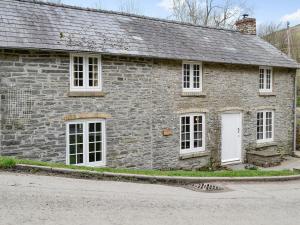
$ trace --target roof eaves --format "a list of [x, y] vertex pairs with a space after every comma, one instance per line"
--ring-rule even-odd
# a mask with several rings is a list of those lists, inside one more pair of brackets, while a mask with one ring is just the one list
[[[187, 61], [200, 61], [208, 63], [215, 63], [228, 64], [235, 65], [256, 66], [269, 66], [281, 68], [300, 69], [300, 64], [296, 62], [292, 64], [288, 65], [271, 64], [261, 65], [263, 64], [241, 62], [231, 61], [225, 60], [206, 60], [204, 59], [200, 60], [196, 58], [188, 58], [164, 57], [160, 57], [153, 55], [142, 55], [138, 54], [122, 53], [122, 56], [135, 57], [142, 57], [156, 59], [174, 60]], [[98, 52], [86, 50], [82, 51], [74, 50], [59, 49], [47, 48], [39, 48], [31, 47], [33, 48], [28, 47], [24, 48], [25, 47], [19, 47], [19, 48], [7, 46], [6, 48], [10, 49], [25, 50], [36, 50], [56, 52], [75, 53], [75, 52], [88, 53], [96, 53], [109, 55], [113, 55], [117, 56], [121, 54], [119, 53], [103, 52]]]

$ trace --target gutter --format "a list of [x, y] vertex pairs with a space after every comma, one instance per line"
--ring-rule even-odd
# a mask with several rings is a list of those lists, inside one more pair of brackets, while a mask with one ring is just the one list
[[[16, 46], [12, 46], [6, 45], [8, 46], [0, 46], [0, 49], [21, 50], [47, 51], [51, 52], [72, 53], [87, 53], [103, 55], [117, 56], [134, 57], [140, 57], [148, 59], [168, 60], [183, 61], [200, 61], [204, 63], [213, 63], [229, 65], [255, 66], [257, 67], [262, 66], [267, 66], [277, 68], [296, 69], [300, 69], [300, 65], [295, 62], [291, 62], [292, 64], [286, 66], [287, 61], [281, 65], [277, 64], [270, 63], [262, 62], [264, 63], [255, 62], [257, 63], [246, 62], [242, 62], [235, 60], [218, 59], [197, 58], [177, 57], [157, 55], [151, 55], [139, 54], [138, 52], [122, 51], [110, 52], [101, 50], [93, 49], [95, 50], [83, 49], [54, 48], [40, 47], [32, 47]], [[74, 46], [80, 48], [80, 46]]]

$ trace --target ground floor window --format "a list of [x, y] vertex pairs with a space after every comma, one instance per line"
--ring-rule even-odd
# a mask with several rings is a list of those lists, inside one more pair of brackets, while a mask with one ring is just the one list
[[105, 120], [94, 120], [92, 121], [83, 121], [69, 122], [67, 125], [67, 164], [86, 165], [105, 165]]
[[181, 153], [186, 154], [184, 153], [188, 153], [200, 151], [204, 151], [205, 149], [205, 118], [204, 114], [190, 114], [192, 115], [187, 115], [181, 116], [180, 122], [181, 144]]
[[273, 126], [274, 120], [274, 112], [272, 111], [264, 110], [266, 111], [261, 111], [257, 112], [257, 141], [260, 142], [266, 142], [273, 141], [274, 131], [274, 124]]

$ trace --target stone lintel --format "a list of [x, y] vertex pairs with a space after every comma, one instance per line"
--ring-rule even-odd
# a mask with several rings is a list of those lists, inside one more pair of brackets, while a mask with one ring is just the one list
[[181, 109], [178, 111], [177, 112], [178, 114], [182, 114], [195, 113], [208, 113], [209, 111], [208, 109], [202, 108], [187, 108], [185, 109]]
[[64, 116], [64, 120], [67, 121], [83, 119], [109, 119], [113, 117], [109, 114], [103, 113], [78, 113], [76, 114], [69, 114]]
[[255, 110], [255, 111], [266, 110], [274, 110], [275, 112], [276, 108], [275, 106], [258, 106], [260, 107], [256, 107]]
[[240, 107], [224, 107], [226, 108], [221, 108], [221, 109], [217, 111], [222, 112], [236, 112], [234, 111], [241, 112], [246, 110]]

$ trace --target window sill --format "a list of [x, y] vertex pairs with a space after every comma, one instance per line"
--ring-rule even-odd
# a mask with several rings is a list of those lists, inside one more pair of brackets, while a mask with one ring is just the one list
[[183, 91], [181, 94], [182, 97], [206, 97], [206, 93], [202, 92], [197, 92], [187, 91]]
[[269, 142], [265, 142], [257, 143], [256, 144], [255, 148], [257, 149], [266, 147], [277, 146], [277, 143], [273, 141]]
[[182, 160], [187, 159], [200, 157], [204, 157], [209, 156], [209, 152], [208, 151], [204, 151], [202, 152], [186, 153], [181, 153], [179, 157], [181, 161]]
[[276, 93], [272, 92], [258, 92], [258, 95], [261, 96], [276, 96]]
[[68, 97], [104, 97], [107, 93], [100, 91], [86, 91], [82, 92], [76, 91], [71, 91], [69, 92], [68, 93]]
[[94, 163], [88, 164], [90, 163], [86, 164], [82, 163], [83, 164], [74, 164], [66, 163], [66, 165], [72, 166], [76, 166], [81, 167], [79, 166], [90, 167], [104, 168], [108, 167], [107, 166], [105, 162], [100, 162], [98, 163]]

